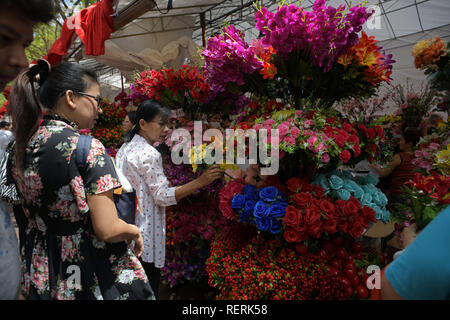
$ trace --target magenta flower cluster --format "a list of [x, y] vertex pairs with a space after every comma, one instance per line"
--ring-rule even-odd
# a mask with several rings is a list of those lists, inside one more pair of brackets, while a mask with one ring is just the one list
[[261, 69], [264, 65], [262, 61], [258, 60], [255, 54], [255, 48], [251, 47], [244, 39], [245, 34], [237, 29], [232, 25], [224, 28], [222, 34], [213, 37], [209, 39], [206, 49], [202, 53], [205, 59], [204, 71], [214, 93], [224, 92], [228, 83], [235, 83], [238, 85], [245, 85], [244, 74], [251, 74], [256, 71]]
[[360, 6], [351, 7], [346, 13], [346, 6], [341, 5], [337, 8], [325, 5], [326, 0], [316, 0], [313, 6], [313, 11], [309, 12], [294, 4], [278, 7], [277, 12], [273, 13], [263, 7], [256, 12], [255, 17], [257, 21], [256, 28], [265, 36], [261, 39], [264, 45], [273, 47], [279, 56], [286, 58], [291, 52], [299, 50], [308, 55], [314, 65], [321, 67], [328, 72], [338, 57], [357, 43], [359, 38], [357, 33], [361, 31], [363, 25], [372, 13], [366, 7]]
[[207, 277], [206, 266], [206, 261], [209, 256], [209, 245], [202, 248], [196, 248], [192, 246], [186, 246], [178, 250], [174, 247], [169, 247], [167, 251], [165, 266], [161, 269], [162, 281], [172, 288], [187, 282], [199, 282]]

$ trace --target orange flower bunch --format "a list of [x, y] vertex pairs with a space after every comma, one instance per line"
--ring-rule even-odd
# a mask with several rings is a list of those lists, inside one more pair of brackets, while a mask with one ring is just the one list
[[416, 68], [420, 69], [424, 69], [440, 60], [440, 56], [445, 56], [447, 50], [445, 42], [438, 36], [425, 40], [420, 41], [413, 47], [412, 54], [414, 57], [414, 63]]
[[360, 37], [359, 42], [338, 58], [338, 63], [344, 66], [347, 66], [355, 62], [360, 65], [367, 67], [364, 72], [363, 80], [371, 83], [375, 86], [383, 81], [390, 82], [389, 76], [392, 74], [392, 71], [387, 62], [388, 62], [384, 54], [380, 50], [382, 48], [376, 45], [377, 41], [373, 35], [369, 37], [366, 33], [362, 32], [362, 36]]
[[272, 63], [270, 62], [273, 54], [276, 54], [276, 51], [272, 48], [274, 47], [270, 47], [265, 49], [263, 53], [258, 57], [263, 61], [264, 65], [263, 69], [260, 70], [260, 74], [263, 75], [263, 78], [266, 79], [268, 78], [273, 79], [276, 74], [277, 74], [277, 70], [276, 66]]
[[115, 147], [121, 144], [123, 136], [123, 131], [121, 127], [98, 127], [100, 128], [96, 128], [92, 129], [92, 135], [97, 139], [102, 142], [103, 145], [108, 148], [113, 147]]

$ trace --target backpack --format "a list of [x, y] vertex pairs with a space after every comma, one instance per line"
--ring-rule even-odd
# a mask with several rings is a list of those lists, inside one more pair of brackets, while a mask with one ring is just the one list
[[[138, 203], [135, 191], [125, 192], [123, 188], [114, 190], [113, 196], [119, 218], [130, 224], [135, 224], [135, 217], [137, 209]], [[78, 167], [83, 170], [86, 168], [87, 163], [86, 163], [88, 155], [90, 150], [91, 143], [93, 136], [80, 135], [79, 138], [76, 149], [75, 158], [76, 163]], [[127, 179], [118, 171], [119, 180], [125, 184], [129, 185], [128, 181], [123, 181]]]

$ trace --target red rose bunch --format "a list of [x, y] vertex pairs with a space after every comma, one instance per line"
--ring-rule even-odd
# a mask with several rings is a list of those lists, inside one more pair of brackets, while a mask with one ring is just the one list
[[290, 205], [286, 209], [283, 220], [285, 227], [283, 235], [285, 240], [290, 243], [299, 243], [310, 238], [318, 239], [325, 234], [331, 235], [340, 231], [354, 238], [359, 238], [368, 226], [370, 222], [376, 222], [375, 212], [372, 208], [361, 205], [360, 201], [351, 196], [348, 201], [340, 200], [333, 201], [331, 197], [324, 195], [325, 191], [323, 188], [317, 185], [312, 185], [298, 178], [292, 178], [287, 181], [288, 189], [292, 192]]
[[396, 229], [399, 234], [405, 226], [415, 223], [418, 231], [424, 228], [439, 214], [449, 206], [450, 202], [450, 177], [441, 175], [433, 171], [430, 176], [425, 176], [420, 173], [416, 173], [412, 181], [408, 183], [405, 187], [404, 202], [394, 204], [393, 219], [396, 223]]
[[380, 125], [376, 125], [373, 127], [367, 127], [363, 124], [359, 124], [357, 127], [358, 134], [360, 141], [364, 144], [364, 148], [362, 151], [363, 156], [371, 162], [375, 160], [378, 156], [380, 150], [379, 146], [380, 142], [384, 141], [385, 136], [384, 135], [383, 129]]
[[241, 193], [245, 185], [243, 181], [232, 180], [224, 186], [221, 190], [219, 194], [219, 209], [222, 213], [224, 217], [232, 220], [236, 220], [237, 216], [231, 206], [232, 200], [235, 195]]
[[133, 90], [138, 93], [151, 99], [164, 102], [171, 106], [179, 106], [183, 103], [185, 96], [189, 96], [194, 102], [203, 103], [207, 101], [210, 91], [210, 87], [206, 80], [205, 76], [195, 67], [184, 65], [177, 71], [173, 69], [147, 70], [142, 72], [137, 78], [134, 83]]

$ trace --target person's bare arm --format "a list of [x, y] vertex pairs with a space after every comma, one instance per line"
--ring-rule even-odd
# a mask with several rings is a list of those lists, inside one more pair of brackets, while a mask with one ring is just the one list
[[126, 241], [134, 241], [135, 245], [134, 249], [135, 253], [139, 258], [142, 255], [143, 245], [142, 237], [138, 228], [134, 225], [128, 224], [118, 217], [113, 197], [113, 190], [110, 190], [103, 193], [95, 195], [88, 195], [87, 200], [90, 210], [91, 219], [94, 231], [99, 240], [111, 243]]
[[403, 299], [395, 290], [385, 275], [383, 273], [383, 275], [381, 278], [381, 288], [382, 296], [383, 300], [403, 300]]

